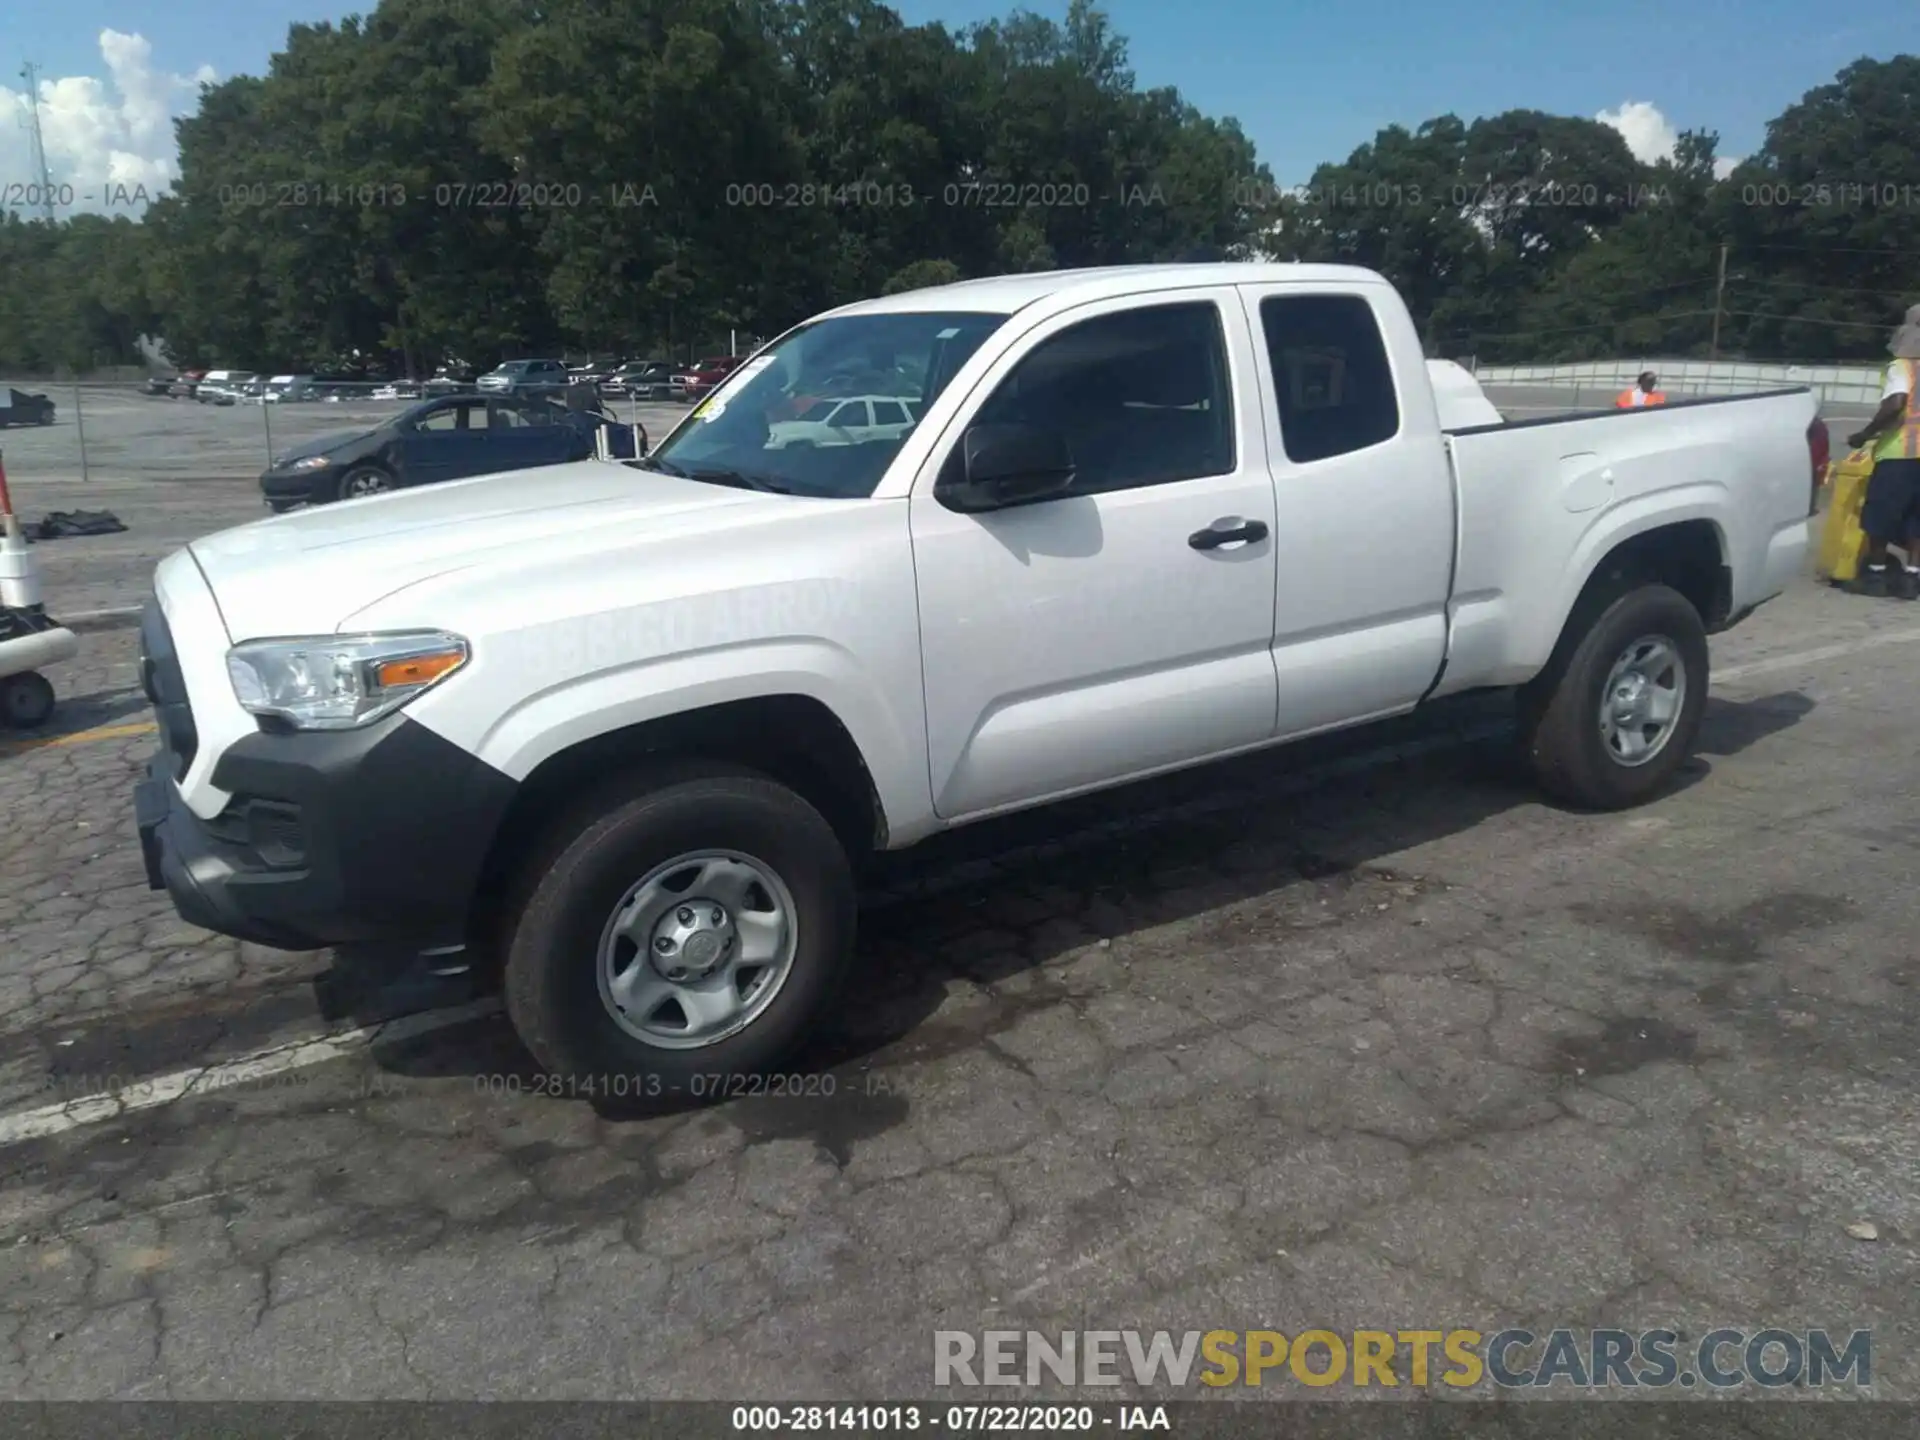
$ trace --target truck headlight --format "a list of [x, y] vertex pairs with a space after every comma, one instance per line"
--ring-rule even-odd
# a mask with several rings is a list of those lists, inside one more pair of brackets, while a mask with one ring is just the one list
[[388, 715], [465, 665], [471, 652], [465, 639], [443, 632], [403, 632], [248, 641], [229, 650], [227, 665], [238, 703], [255, 716], [275, 718], [303, 730], [340, 730], [356, 728]]

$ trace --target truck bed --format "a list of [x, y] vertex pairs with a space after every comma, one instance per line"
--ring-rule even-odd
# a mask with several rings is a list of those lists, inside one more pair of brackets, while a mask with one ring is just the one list
[[[1550, 654], [1562, 620], [1601, 556], [1639, 530], [1689, 521], [1708, 528], [1741, 581], [1728, 606], [1735, 617], [1784, 587], [1797, 571], [1808, 546], [1809, 427], [1818, 414], [1817, 399], [1801, 387], [1750, 395], [1675, 402], [1659, 407], [1577, 414], [1450, 430], [1446, 436], [1455, 478], [1457, 542], [1448, 663], [1435, 695], [1481, 686], [1522, 683], [1540, 669]], [[1524, 611], [1509, 603], [1515, 595], [1530, 597]], [[1557, 595], [1558, 606], [1538, 602]]]

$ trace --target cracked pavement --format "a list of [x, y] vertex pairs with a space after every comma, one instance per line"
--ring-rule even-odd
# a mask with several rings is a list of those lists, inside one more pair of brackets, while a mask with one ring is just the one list
[[[1913, 737], [1920, 607], [1847, 598], [1806, 583], [1715, 644], [1718, 683], [1696, 759], [1673, 794], [1634, 813], [1583, 817], [1542, 804], [1506, 759], [1499, 704], [1484, 701], [959, 833], [884, 866], [864, 905], [859, 979], [796, 1094], [754, 1096], [660, 1117], [546, 1092], [498, 1017], [391, 1040], [253, 1083], [0, 1147], [0, 1396], [27, 1399], [933, 1399], [934, 1330], [1558, 1327], [1873, 1328], [1875, 1396], [1920, 1397], [1920, 1368], [1900, 1341], [1920, 1324], [1920, 1089], [1916, 1085]], [[131, 632], [102, 632], [58, 674], [63, 742], [0, 751], [0, 1116], [468, 996], [463, 981], [403, 972], [392, 956], [275, 953], [187, 928], [143, 881], [127, 792], [152, 743], [133, 684]]]

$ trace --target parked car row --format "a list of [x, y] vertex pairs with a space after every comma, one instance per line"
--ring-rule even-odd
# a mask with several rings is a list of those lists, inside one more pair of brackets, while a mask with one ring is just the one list
[[357, 398], [406, 401], [473, 393], [559, 400], [573, 384], [590, 383], [602, 398], [696, 402], [712, 392], [745, 361], [746, 356], [718, 356], [690, 363], [659, 359], [569, 367], [557, 359], [514, 359], [475, 378], [467, 367], [443, 365], [427, 381], [397, 380], [374, 382], [337, 380], [313, 375], [269, 375], [243, 370], [186, 370], [172, 377], [150, 376], [144, 388], [149, 395], [189, 399], [222, 407], [248, 403], [286, 403]]
[[346, 381], [327, 380], [314, 375], [288, 374], [264, 375], [257, 372], [226, 370], [189, 370], [172, 377], [151, 376], [143, 387], [148, 395], [192, 400], [223, 407], [241, 404], [269, 404], [315, 402], [363, 391], [365, 387]]
[[710, 357], [693, 363], [661, 359], [643, 359], [568, 367], [554, 359], [525, 359], [509, 361], [480, 377], [476, 388], [487, 393], [516, 394], [558, 394], [571, 385], [591, 384], [601, 396], [660, 401], [671, 400], [697, 401], [731, 375], [748, 357], [735, 355]]

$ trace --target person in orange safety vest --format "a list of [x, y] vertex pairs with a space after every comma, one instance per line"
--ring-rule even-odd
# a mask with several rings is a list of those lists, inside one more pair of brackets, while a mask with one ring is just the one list
[[1616, 400], [1616, 408], [1633, 408], [1667, 403], [1665, 395], [1657, 389], [1657, 376], [1653, 371], [1640, 373], [1635, 387], [1621, 393]]

